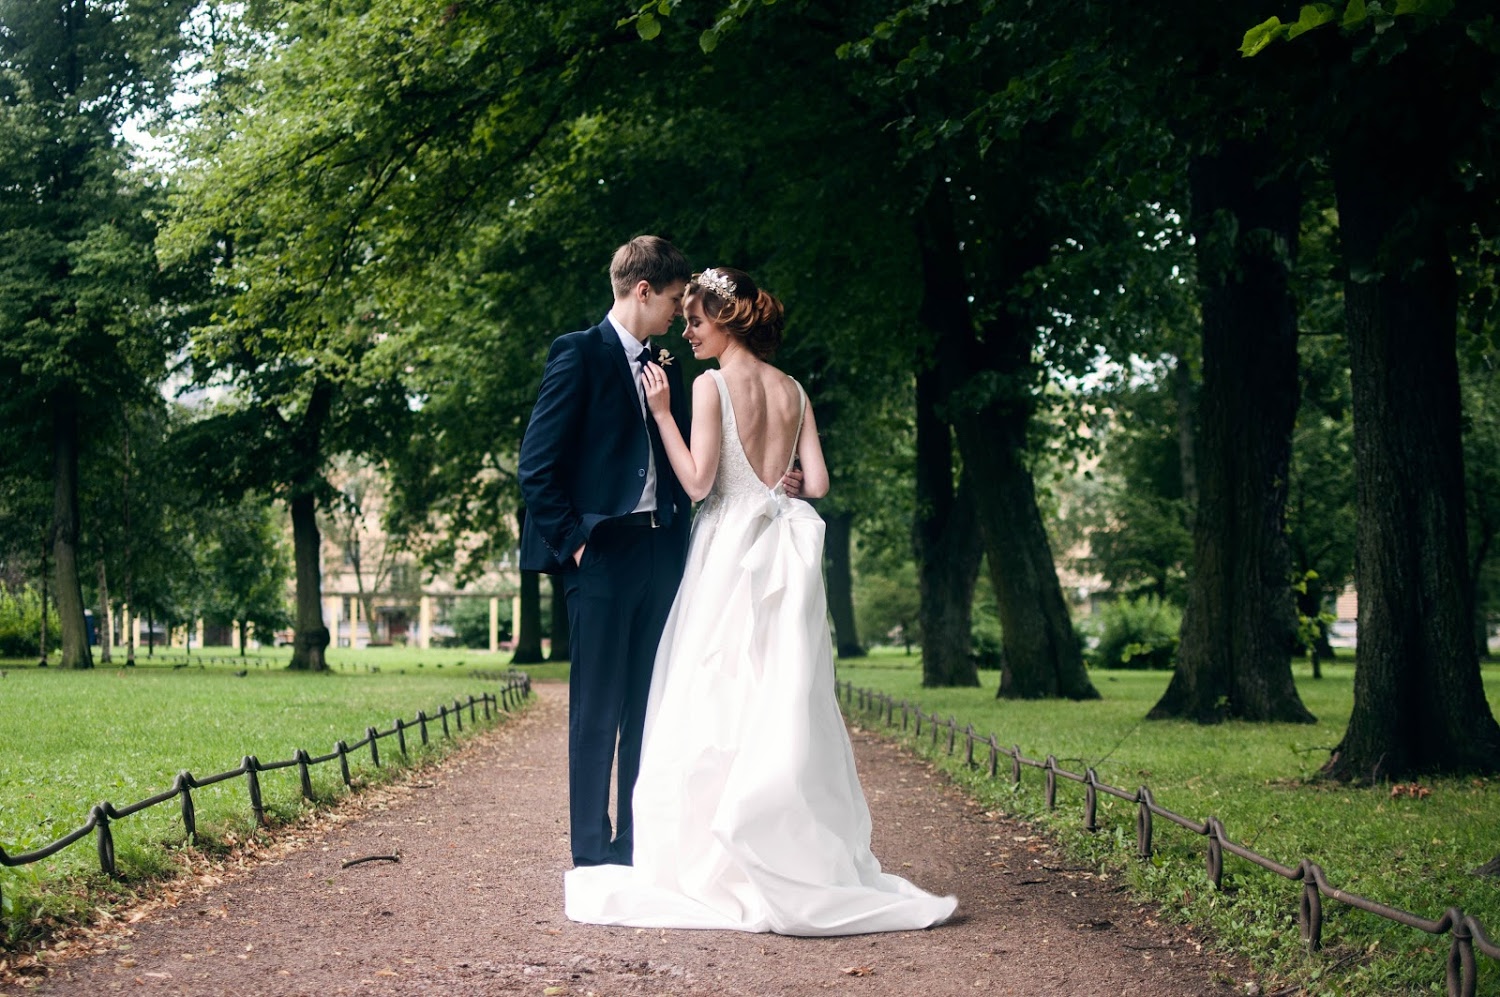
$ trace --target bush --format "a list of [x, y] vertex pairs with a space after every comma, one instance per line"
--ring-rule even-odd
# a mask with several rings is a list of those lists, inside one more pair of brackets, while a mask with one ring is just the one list
[[1102, 623], [1099, 641], [1091, 656], [1090, 662], [1094, 667], [1107, 668], [1170, 670], [1174, 667], [1181, 623], [1181, 610], [1155, 596], [1142, 596], [1135, 599], [1123, 599], [1107, 604], [1100, 613]]
[[1002, 633], [997, 611], [993, 605], [976, 601], [971, 618], [971, 646], [970, 655], [978, 669], [999, 670], [1003, 667], [1003, 650]]
[[[453, 646], [481, 649], [489, 649], [490, 606], [488, 598], [478, 597], [457, 599], [448, 619], [454, 630], [454, 635], [446, 642]], [[499, 640], [510, 640], [510, 600], [501, 600], [499, 624]]]
[[[0, 657], [9, 658], [39, 657], [40, 653], [41, 598], [37, 591], [29, 586], [14, 594], [0, 586]], [[55, 610], [49, 607], [48, 620], [48, 649], [56, 649], [61, 644], [60, 619]]]

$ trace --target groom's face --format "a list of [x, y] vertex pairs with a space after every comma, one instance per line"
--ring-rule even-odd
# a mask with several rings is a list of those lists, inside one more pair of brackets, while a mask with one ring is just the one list
[[674, 319], [682, 315], [682, 303], [686, 285], [685, 281], [678, 281], [667, 285], [660, 291], [653, 290], [647, 282], [643, 281], [643, 299], [641, 304], [642, 324], [645, 336], [652, 337], [664, 335], [670, 327]]

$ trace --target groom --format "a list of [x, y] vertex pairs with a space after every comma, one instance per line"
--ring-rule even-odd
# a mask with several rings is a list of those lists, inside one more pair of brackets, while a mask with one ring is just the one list
[[[571, 641], [569, 740], [570, 833], [574, 866], [632, 863], [632, 794], [639, 766], [644, 720], [655, 652], [683, 571], [691, 503], [674, 475], [645, 402], [639, 374], [645, 362], [660, 362], [668, 377], [672, 413], [686, 440], [689, 432], [689, 405], [677, 365], [650, 337], [663, 335], [682, 312], [683, 292], [692, 272], [682, 254], [665, 239], [643, 234], [616, 250], [609, 269], [615, 302], [605, 319], [590, 329], [561, 336], [552, 343], [535, 406], [521, 446], [518, 475], [526, 509], [521, 539], [520, 567], [559, 575], [567, 598]], [[616, 822], [612, 833], [607, 803], [617, 741]]]

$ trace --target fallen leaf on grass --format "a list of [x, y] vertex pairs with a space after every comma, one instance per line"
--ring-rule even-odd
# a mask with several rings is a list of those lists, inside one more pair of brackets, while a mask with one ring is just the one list
[[866, 966], [852, 966], [841, 969], [840, 972], [845, 975], [856, 976], [867, 976], [874, 975], [875, 971], [874, 967]]

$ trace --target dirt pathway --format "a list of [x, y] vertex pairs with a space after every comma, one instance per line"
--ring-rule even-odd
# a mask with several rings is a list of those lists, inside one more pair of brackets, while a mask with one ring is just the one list
[[[1190, 931], [1163, 924], [1098, 879], [1071, 870], [1024, 826], [980, 809], [929, 766], [871, 733], [853, 732], [857, 759], [874, 818], [874, 850], [885, 866], [929, 889], [960, 896], [956, 920], [932, 930], [830, 939], [803, 939], [743, 933], [596, 927], [568, 922], [562, 912], [562, 875], [569, 865], [565, 801], [566, 688], [538, 685], [539, 702], [519, 721], [481, 736], [435, 771], [385, 793], [382, 802], [355, 821], [327, 823], [298, 849], [139, 920], [102, 952], [62, 961], [31, 994], [319, 995], [491, 994], [574, 995], [771, 995], [828, 992], [861, 995], [1186, 995], [1246, 993], [1244, 969], [1200, 949]], [[398, 853], [402, 860], [341, 867], [343, 859]]]

